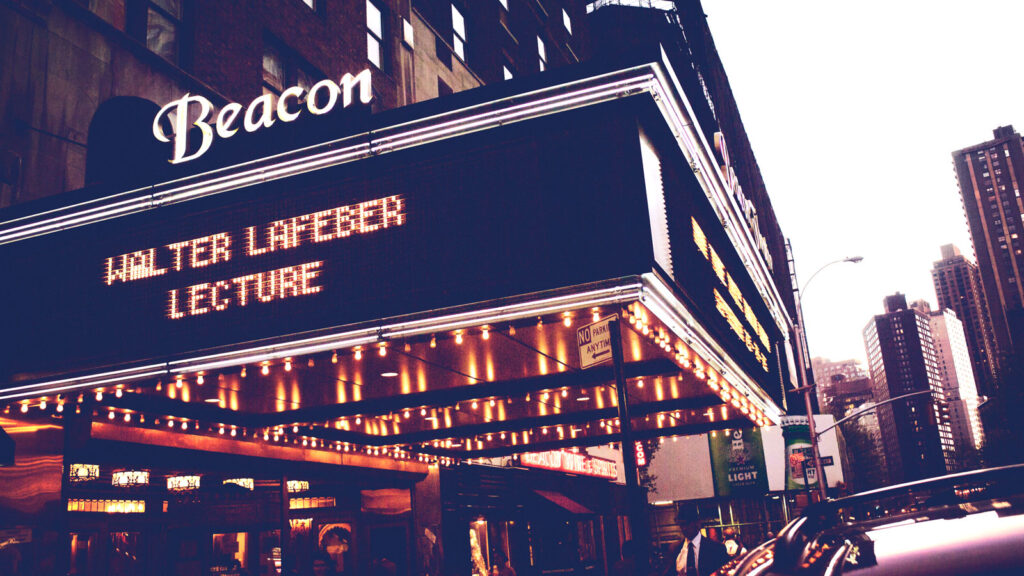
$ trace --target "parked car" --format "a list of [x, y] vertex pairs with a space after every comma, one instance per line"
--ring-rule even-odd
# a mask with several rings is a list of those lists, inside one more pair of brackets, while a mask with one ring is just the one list
[[884, 488], [810, 506], [803, 515], [789, 523], [779, 535], [729, 563], [715, 574], [721, 576], [778, 576], [851, 574], [855, 576], [933, 576], [979, 574], [1005, 576], [1024, 574], [1024, 464], [956, 474]]

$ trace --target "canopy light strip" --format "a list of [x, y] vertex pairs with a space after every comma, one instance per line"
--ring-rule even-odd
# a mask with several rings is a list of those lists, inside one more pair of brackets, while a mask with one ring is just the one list
[[493, 324], [534, 317], [568, 309], [611, 305], [635, 301], [641, 296], [641, 282], [628, 282], [609, 287], [456, 313], [440, 315], [411, 321], [397, 318], [391, 323], [383, 323], [367, 328], [278, 343], [134, 368], [35, 383], [0, 391], [0, 401], [25, 398], [48, 394], [135, 381], [156, 376], [211, 370], [376, 343], [387, 339], [423, 336], [438, 332], [472, 328], [484, 324]]
[[640, 300], [662, 323], [679, 337], [716, 371], [728, 380], [731, 386], [738, 388], [774, 423], [778, 423], [782, 415], [781, 411], [750, 377], [715, 341], [684, 306], [672, 295], [671, 290], [662, 280], [653, 274], [644, 274], [644, 295]]

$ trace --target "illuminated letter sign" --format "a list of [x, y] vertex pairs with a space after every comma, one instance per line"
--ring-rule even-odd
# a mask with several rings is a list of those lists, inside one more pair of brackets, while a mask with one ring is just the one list
[[[181, 98], [165, 105], [158, 113], [153, 122], [152, 129], [154, 135], [159, 141], [167, 143], [174, 142], [174, 152], [170, 162], [174, 164], [186, 162], [202, 156], [212, 145], [215, 131], [220, 138], [229, 138], [238, 131], [239, 116], [242, 116], [242, 127], [248, 132], [271, 126], [278, 120], [285, 123], [295, 121], [301, 114], [303, 101], [310, 114], [321, 115], [330, 112], [338, 102], [340, 95], [342, 109], [352, 104], [357, 86], [359, 101], [364, 104], [369, 104], [373, 98], [371, 71], [367, 69], [356, 75], [345, 74], [338, 84], [328, 78], [315, 84], [303, 100], [304, 89], [300, 87], [290, 87], [282, 92], [275, 107], [272, 95], [263, 95], [252, 101], [243, 113], [241, 104], [231, 103], [223, 107], [214, 121], [211, 117], [213, 106], [211, 102], [202, 96], [186, 94]], [[194, 152], [189, 153], [189, 131], [192, 126], [199, 128], [202, 140]], [[167, 136], [161, 123], [165, 118], [170, 119], [173, 112], [173, 136]], [[327, 101], [322, 103], [316, 101], [323, 90], [327, 92]], [[299, 106], [294, 110], [289, 110], [289, 101]], [[193, 105], [198, 105], [197, 111]]]
[[715, 148], [719, 155], [721, 163], [720, 167], [726, 183], [738, 205], [761, 254], [769, 269], [773, 269], [773, 260], [765, 237], [761, 232], [756, 207], [745, 195], [739, 182], [733, 167], [723, 133], [717, 131], [714, 135]]
[[[345, 205], [275, 221], [259, 226], [248, 226], [241, 230], [226, 231], [106, 258], [102, 266], [102, 282], [107, 286], [136, 282], [163, 275], [213, 266], [234, 260], [257, 258], [266, 254], [294, 249], [304, 245], [328, 242], [404, 225], [406, 220], [405, 203], [401, 196], [393, 195], [355, 204]], [[222, 277], [184, 287], [171, 289], [167, 294], [166, 317], [174, 320], [300, 296], [316, 294], [324, 289], [320, 279], [326, 262], [318, 260], [270, 270], [263, 270], [231, 277]]]
[[[765, 372], [769, 371], [766, 352], [762, 350], [761, 345], [769, 352], [772, 348], [768, 335], [733, 277], [728, 271], [722, 259], [709, 240], [695, 218], [691, 217], [694, 242], [698, 250], [711, 264], [714, 274], [730, 296], [732, 301], [740, 310], [740, 315], [735, 312], [729, 302], [716, 287], [712, 289], [716, 309], [727, 322], [732, 331], [745, 345]], [[750, 326], [749, 331], [742, 321], [741, 317]]]
[[617, 478], [617, 469], [614, 461], [593, 457], [586, 454], [570, 452], [563, 450], [521, 454], [520, 461], [525, 466], [560, 471], [575, 474], [604, 478], [613, 480]]

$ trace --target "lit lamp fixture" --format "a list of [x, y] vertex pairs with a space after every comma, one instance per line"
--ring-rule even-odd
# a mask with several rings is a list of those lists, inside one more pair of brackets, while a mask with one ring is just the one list
[[112, 473], [112, 486], [126, 488], [137, 486], [144, 486], [149, 484], [149, 480], [150, 472], [142, 470], [125, 470]]
[[304, 492], [309, 490], [309, 481], [291, 480], [287, 481], [287, 486], [288, 492], [293, 493]]
[[196, 475], [190, 475], [186, 476], [172, 476], [167, 478], [167, 490], [173, 492], [185, 492], [199, 489], [200, 485], [200, 476]]
[[71, 464], [69, 467], [69, 480], [73, 483], [78, 483], [91, 481], [97, 479], [99, 476], [99, 466], [90, 464]]
[[233, 484], [241, 487], [246, 489], [250, 491], [254, 490], [254, 478], [232, 478], [230, 479], [225, 479], [223, 482], [224, 485]]

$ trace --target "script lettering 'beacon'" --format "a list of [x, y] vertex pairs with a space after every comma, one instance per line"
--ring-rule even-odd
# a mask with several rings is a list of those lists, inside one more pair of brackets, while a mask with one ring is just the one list
[[[154, 119], [152, 129], [154, 137], [161, 142], [173, 144], [173, 157], [168, 161], [174, 164], [182, 163], [198, 158], [210, 149], [215, 136], [226, 139], [234, 135], [241, 128], [248, 132], [254, 132], [262, 128], [268, 128], [278, 121], [285, 123], [295, 121], [305, 110], [314, 115], [322, 115], [331, 111], [340, 100], [342, 108], [347, 108], [353, 103], [357, 89], [359, 101], [368, 105], [373, 99], [371, 72], [368, 68], [356, 75], [346, 74], [337, 83], [329, 79], [320, 80], [307, 91], [296, 85], [285, 90], [278, 96], [266, 94], [253, 100], [242, 114], [242, 104], [230, 103], [224, 106], [214, 120], [212, 103], [202, 96], [187, 94], [163, 107]], [[197, 148], [191, 152], [189, 137], [193, 127], [198, 128], [201, 139]], [[173, 124], [173, 135], [168, 135], [163, 126], [168, 123]]]

